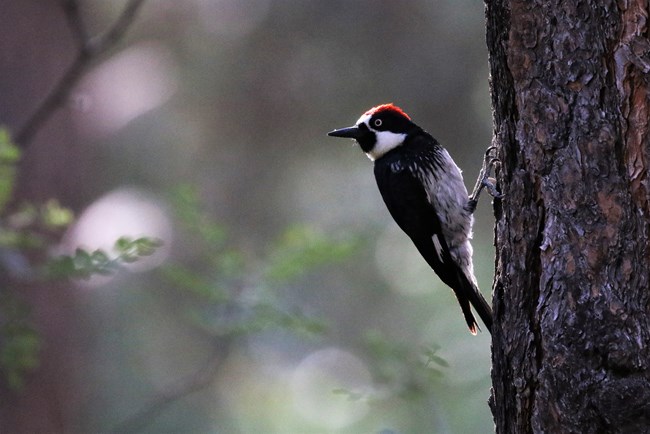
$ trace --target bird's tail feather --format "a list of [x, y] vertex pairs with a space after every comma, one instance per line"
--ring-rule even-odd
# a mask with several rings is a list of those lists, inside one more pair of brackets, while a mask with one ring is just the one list
[[458, 285], [452, 287], [456, 295], [468, 326], [472, 334], [476, 334], [479, 327], [471, 310], [470, 303], [485, 325], [490, 334], [493, 320], [492, 309], [481, 293], [479, 289], [463, 272], [458, 271]]
[[477, 286], [471, 278], [456, 264], [453, 268], [445, 264], [455, 263], [442, 237], [437, 239], [442, 243], [442, 257], [440, 257], [438, 252], [433, 243], [419, 243], [414, 241], [417, 248], [425, 259], [445, 284], [452, 288], [457, 298], [471, 333], [476, 334], [479, 329], [477, 322], [472, 312], [472, 305], [490, 333], [492, 326], [492, 311], [490, 306], [480, 292]]

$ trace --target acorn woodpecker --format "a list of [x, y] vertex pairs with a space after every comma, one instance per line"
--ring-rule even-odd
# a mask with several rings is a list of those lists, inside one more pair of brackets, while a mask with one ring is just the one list
[[400, 228], [409, 236], [422, 256], [443, 282], [452, 288], [457, 298], [471, 333], [476, 334], [478, 326], [470, 307], [472, 305], [490, 332], [492, 324], [492, 310], [480, 292], [473, 271], [471, 238], [472, 234], [473, 215], [480, 192], [485, 186], [496, 197], [500, 196], [488, 179], [490, 168], [497, 160], [491, 156], [493, 148], [489, 148], [474, 193], [469, 198], [460, 170], [448, 153], [432, 136], [414, 123], [404, 111], [392, 104], [383, 104], [370, 109], [361, 116], [354, 126], [328, 132], [329, 136], [354, 139], [374, 164], [374, 173], [380, 193], [391, 215]]

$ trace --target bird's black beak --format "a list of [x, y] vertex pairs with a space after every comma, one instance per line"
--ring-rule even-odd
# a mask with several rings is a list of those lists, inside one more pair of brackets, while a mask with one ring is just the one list
[[361, 138], [366, 133], [357, 126], [352, 127], [337, 129], [328, 133], [328, 136], [337, 137], [357, 139]]

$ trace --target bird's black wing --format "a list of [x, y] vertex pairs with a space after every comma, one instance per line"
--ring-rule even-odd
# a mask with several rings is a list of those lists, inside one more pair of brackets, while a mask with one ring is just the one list
[[[455, 262], [451, 256], [445, 239], [442, 234], [440, 221], [435, 209], [429, 201], [423, 184], [408, 166], [408, 160], [395, 155], [388, 154], [375, 162], [374, 172], [381, 195], [391, 215], [400, 228], [409, 236], [423, 257], [445, 284], [453, 288], [471, 332], [476, 333], [477, 324], [470, 308], [470, 300], [475, 306], [484, 304], [489, 307], [474, 285]], [[491, 328], [491, 312], [485, 326]], [[486, 318], [481, 315], [485, 323]]]

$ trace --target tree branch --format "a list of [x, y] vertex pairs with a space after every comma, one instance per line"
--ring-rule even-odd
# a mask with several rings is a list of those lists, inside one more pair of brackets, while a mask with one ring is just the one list
[[132, 23], [145, 0], [130, 0], [114, 23], [104, 34], [92, 38], [88, 36], [85, 26], [79, 12], [79, 6], [77, 0], [64, 0], [63, 7], [69, 27], [79, 47], [76, 57], [58, 82], [15, 135], [15, 142], [24, 149], [28, 147], [35, 135], [54, 112], [63, 102], [84, 74], [91, 63], [98, 57], [104, 54], [116, 45], [122, 38]]
[[89, 39], [86, 27], [80, 14], [79, 5], [77, 0], [63, 0], [63, 7], [68, 25], [79, 47], [79, 50], [85, 50]]

